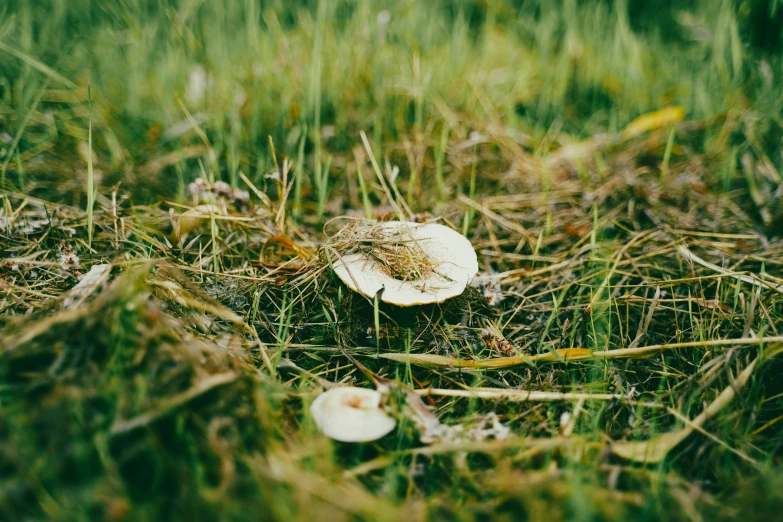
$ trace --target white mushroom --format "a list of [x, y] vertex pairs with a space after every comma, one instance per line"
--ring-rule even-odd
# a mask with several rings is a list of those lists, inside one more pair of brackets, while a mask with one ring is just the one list
[[395, 420], [386, 414], [380, 405], [382, 395], [378, 391], [355, 387], [336, 387], [324, 392], [315, 399], [310, 407], [310, 412], [318, 428], [327, 436], [333, 439], [344, 442], [359, 442], [372, 441], [380, 438], [392, 431], [396, 424]]
[[[346, 254], [334, 264], [335, 273], [350, 289], [372, 298], [382, 289], [381, 300], [387, 303], [404, 306], [438, 303], [461, 294], [478, 271], [477, 257], [470, 241], [459, 233], [443, 225], [391, 221], [373, 224], [373, 237], [368, 239], [370, 245], [379, 245], [372, 250]], [[396, 268], [382, 260], [384, 244], [387, 252], [394, 245], [397, 257], [409, 260]]]

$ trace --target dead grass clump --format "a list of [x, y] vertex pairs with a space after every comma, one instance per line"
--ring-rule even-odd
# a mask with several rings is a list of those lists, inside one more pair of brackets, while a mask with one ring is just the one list
[[337, 252], [341, 256], [359, 253], [363, 254], [376, 261], [390, 277], [403, 281], [412, 281], [424, 279], [431, 275], [434, 271], [435, 265], [413, 236], [408, 228], [403, 226], [394, 228], [384, 227], [382, 222], [370, 220], [361, 220], [350, 223], [328, 239], [327, 246]]

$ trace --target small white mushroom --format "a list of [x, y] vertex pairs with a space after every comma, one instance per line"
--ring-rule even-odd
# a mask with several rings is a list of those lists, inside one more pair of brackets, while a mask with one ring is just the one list
[[380, 244], [386, 242], [406, 245], [420, 255], [414, 256], [425, 266], [413, 267], [402, 276], [392, 273], [387, 265], [380, 261], [377, 255], [367, 252], [353, 253], [342, 256], [334, 265], [335, 274], [351, 289], [368, 297], [374, 297], [382, 288], [381, 301], [400, 306], [410, 306], [441, 302], [461, 294], [478, 271], [477, 256], [469, 240], [459, 233], [443, 225], [437, 224], [422, 224], [410, 222], [390, 221], [375, 224], [376, 232], [381, 238], [374, 240]]
[[310, 407], [310, 412], [316, 424], [322, 433], [333, 439], [344, 442], [359, 442], [372, 441], [382, 437], [394, 429], [396, 421], [388, 415], [380, 406], [382, 395], [378, 391], [355, 387], [335, 387], [320, 394], [313, 402]]

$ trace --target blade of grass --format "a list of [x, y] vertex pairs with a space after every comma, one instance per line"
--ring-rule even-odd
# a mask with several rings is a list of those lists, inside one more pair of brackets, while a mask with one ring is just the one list
[[356, 172], [360, 189], [362, 196], [362, 201], [364, 210], [365, 218], [369, 220], [373, 218], [373, 210], [368, 191], [362, 168], [361, 163], [357, 161], [356, 164]]
[[329, 192], [328, 187], [329, 175], [333, 157], [329, 155], [323, 168], [319, 169], [322, 173], [318, 185], [317, 216], [319, 220], [322, 218], [324, 212], [327, 196]]
[[2, 171], [0, 175], [0, 188], [5, 189], [6, 175], [10, 162], [29, 123], [32, 115], [36, 110], [49, 83], [49, 78], [46, 78], [43, 82], [41, 87], [37, 93], [29, 109], [19, 125], [12, 141], [9, 149], [6, 153], [6, 157], [2, 166]]
[[672, 128], [669, 133], [662, 163], [660, 177], [660, 185], [663, 186], [665, 185], [668, 174], [669, 164], [672, 151], [674, 143], [675, 133], [675, 128]]
[[449, 125], [444, 125], [441, 134], [439, 142], [435, 152], [436, 176], [438, 192], [437, 204], [443, 204], [446, 200], [446, 191], [443, 168], [445, 159], [446, 147], [448, 141], [450, 130]]
[[77, 85], [72, 82], [47, 65], [17, 49], [0, 41], [0, 50], [4, 51], [21, 60], [45, 75], [49, 78], [53, 79], [71, 89], [77, 89]]
[[301, 218], [302, 208], [302, 195], [304, 175], [304, 152], [307, 136], [307, 126], [305, 125], [303, 129], [297, 152], [297, 156], [294, 175], [295, 175], [294, 198], [294, 218], [298, 220]]
[[88, 97], [88, 144], [87, 167], [87, 211], [88, 244], [90, 251], [90, 255], [92, 255], [93, 224], [93, 215], [95, 196], [93, 161], [92, 126], [91, 93], [89, 82], [87, 87]]
[[[471, 201], [475, 199], [476, 185], [477, 161], [477, 149], [478, 145], [476, 144], [473, 148], [471, 169], [469, 185], [469, 198]], [[469, 205], [464, 214], [463, 215], [463, 227], [462, 234], [467, 237], [469, 234], [470, 225], [474, 218], [475, 212], [475, 208]]]

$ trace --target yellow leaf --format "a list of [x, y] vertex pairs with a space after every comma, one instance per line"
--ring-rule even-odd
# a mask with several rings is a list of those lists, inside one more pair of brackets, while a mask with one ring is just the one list
[[685, 117], [685, 112], [684, 108], [677, 106], [665, 108], [641, 115], [635, 119], [624, 128], [621, 134], [623, 139], [628, 140], [650, 131], [681, 121]]

